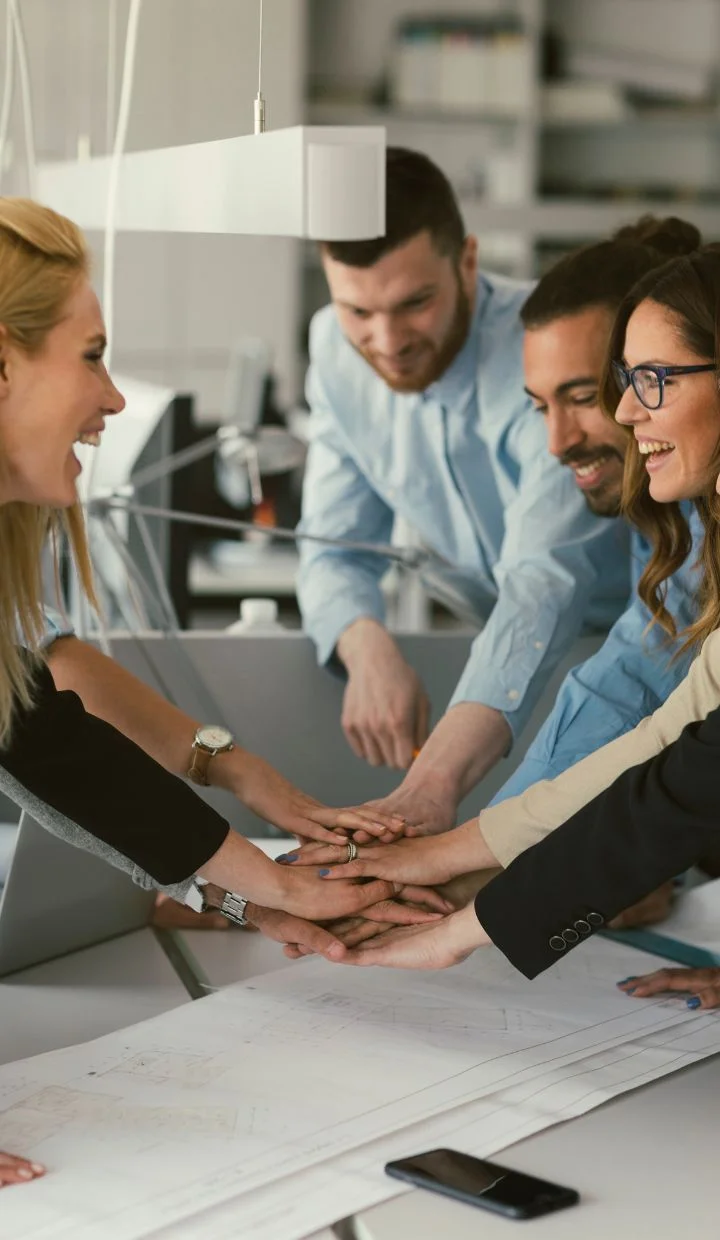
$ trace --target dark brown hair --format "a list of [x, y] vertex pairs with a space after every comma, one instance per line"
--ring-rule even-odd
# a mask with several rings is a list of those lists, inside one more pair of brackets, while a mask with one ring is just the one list
[[622, 227], [608, 240], [585, 246], [567, 255], [540, 279], [521, 309], [521, 319], [526, 329], [540, 328], [559, 318], [580, 313], [592, 306], [606, 306], [614, 312], [632, 287], [649, 271], [671, 258], [697, 250], [701, 243], [700, 233], [693, 225], [675, 217], [661, 219], [646, 214], [633, 224]]
[[349, 266], [364, 268], [372, 266], [382, 257], [424, 231], [429, 232], [437, 253], [450, 256], [457, 264], [466, 237], [465, 228], [455, 194], [446, 176], [428, 157], [418, 152], [399, 147], [388, 147], [386, 154], [386, 234], [382, 237], [363, 241], [321, 242], [320, 246], [332, 259]]
[[[601, 401], [606, 413], [614, 414], [621, 396], [609, 362], [622, 359], [628, 322], [635, 309], [647, 299], [674, 314], [682, 339], [695, 355], [717, 365], [720, 337], [720, 245], [709, 245], [691, 254], [671, 260], [646, 275], [623, 300], [614, 323], [601, 388]], [[665, 582], [684, 563], [691, 550], [693, 537], [679, 503], [659, 504], [650, 497], [648, 474], [632, 437], [626, 457], [622, 507], [628, 517], [652, 543], [652, 553], [637, 589], [656, 622], [673, 638], [677, 635], [675, 623], [665, 606]], [[720, 499], [714, 485], [720, 470], [720, 417], [717, 448], [708, 468], [709, 478], [706, 491], [694, 501], [706, 532], [698, 562], [702, 571], [699, 595], [700, 617], [684, 631], [683, 651], [695, 647], [720, 625]]]

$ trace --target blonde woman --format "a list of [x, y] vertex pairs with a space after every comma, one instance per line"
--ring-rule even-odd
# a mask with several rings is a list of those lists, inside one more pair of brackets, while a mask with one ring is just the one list
[[[99, 304], [90, 284], [88, 254], [82, 235], [70, 221], [27, 200], [0, 198], [0, 692], [0, 773], [19, 801], [46, 802], [47, 824], [78, 824], [75, 842], [104, 849], [110, 859], [145, 869], [157, 885], [188, 884], [197, 873], [208, 881], [208, 900], [218, 905], [227, 890], [240, 891], [251, 900], [249, 919], [274, 938], [310, 943], [331, 957], [346, 950], [332, 934], [310, 922], [378, 906], [378, 917], [396, 889], [385, 881], [339, 884], [336, 897], [314, 873], [289, 873], [229, 829], [226, 822], [128, 737], [87, 711], [74, 691], [58, 690], [40, 653], [44, 627], [39, 556], [49, 534], [65, 531], [87, 595], [93, 601], [92, 578], [76, 486], [81, 467], [73, 448], [77, 442], [98, 443], [107, 418], [121, 413], [124, 402], [104, 366], [105, 331]], [[188, 766], [196, 723], [140, 687], [139, 706], [133, 704], [124, 672], [103, 672], [117, 688], [130, 735], [143, 717], [145, 747], [180, 772]], [[262, 763], [261, 775], [287, 809], [287, 824], [332, 838], [329, 827], [362, 828], [381, 835], [398, 829], [399, 821], [370, 810], [337, 811], [318, 806]], [[37, 1165], [4, 1155], [0, 1159], [0, 1184], [17, 1183], [41, 1173]], [[231, 786], [234, 757], [217, 754], [217, 782]], [[409, 920], [432, 915], [397, 904], [390, 915]], [[240, 765], [248, 759], [248, 786], [259, 781], [249, 756], [240, 751]], [[92, 696], [92, 662], [80, 690], [84, 699]], [[167, 732], [157, 736], [152, 725], [160, 719]], [[448, 907], [429, 894], [436, 908]]]

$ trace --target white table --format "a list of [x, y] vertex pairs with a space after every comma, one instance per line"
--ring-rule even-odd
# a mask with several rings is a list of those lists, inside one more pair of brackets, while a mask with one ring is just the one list
[[[720, 1055], [629, 1093], [577, 1119], [553, 1127], [502, 1152], [495, 1161], [579, 1190], [581, 1205], [531, 1222], [531, 1237], [564, 1240], [672, 1240], [692, 1234], [711, 1236], [720, 1234], [720, 1201], [717, 1190], [720, 1167], [718, 1124], [720, 1117]], [[355, 1217], [355, 1240], [435, 1240], [446, 1236], [456, 1240], [481, 1240], [485, 1237], [512, 1240], [512, 1222], [426, 1191], [415, 1190]], [[204, 976], [215, 987], [257, 974], [288, 964], [278, 945], [240, 931], [232, 934], [194, 931], [183, 935]]]
[[150, 929], [143, 929], [7, 977], [0, 982], [0, 1062], [7, 1062], [92, 1039], [154, 1016], [189, 1000], [187, 993]]

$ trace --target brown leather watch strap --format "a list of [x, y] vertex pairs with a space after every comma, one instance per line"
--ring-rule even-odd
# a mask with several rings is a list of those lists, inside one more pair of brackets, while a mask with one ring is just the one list
[[209, 786], [207, 774], [210, 761], [214, 754], [213, 752], [193, 742], [191, 758], [191, 762], [187, 772], [187, 777], [196, 784], [203, 786]]

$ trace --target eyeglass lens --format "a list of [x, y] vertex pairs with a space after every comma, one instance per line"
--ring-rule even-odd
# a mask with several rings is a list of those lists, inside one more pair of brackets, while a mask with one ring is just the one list
[[661, 377], [652, 369], [637, 369], [632, 372], [632, 384], [639, 399], [648, 409], [656, 409], [661, 406], [663, 395], [663, 383]]

